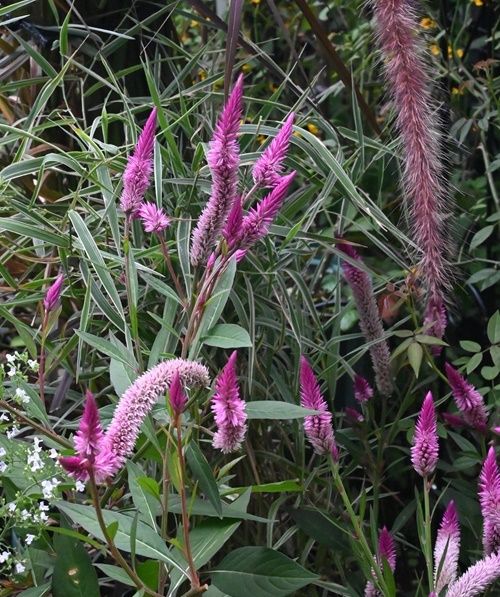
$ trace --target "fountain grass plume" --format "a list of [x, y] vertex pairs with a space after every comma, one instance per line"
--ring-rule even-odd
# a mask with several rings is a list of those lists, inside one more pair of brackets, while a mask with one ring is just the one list
[[431, 77], [428, 71], [425, 54], [425, 42], [419, 35], [419, 21], [414, 0], [372, 0], [378, 41], [382, 55], [384, 68], [396, 115], [396, 125], [401, 137], [404, 166], [402, 182], [407, 201], [413, 237], [419, 251], [419, 268], [426, 292], [425, 320], [428, 327], [427, 334], [442, 338], [446, 324], [445, 305], [447, 291], [450, 285], [450, 270], [448, 258], [450, 252], [449, 239], [450, 235], [446, 228], [449, 211], [448, 205], [449, 197], [443, 181], [443, 168], [437, 108], [431, 94]]
[[205, 263], [223, 229], [237, 195], [239, 158], [239, 147], [237, 141], [237, 135], [242, 117], [243, 77], [240, 75], [224, 107], [215, 129], [207, 158], [212, 177], [212, 186], [210, 198], [200, 216], [192, 236], [192, 240], [190, 256], [192, 265], [197, 266]]
[[[384, 338], [384, 331], [378, 308], [375, 299], [371, 278], [367, 273], [346, 260], [342, 260], [342, 272], [351, 289], [358, 313], [361, 330], [367, 342], [372, 343], [369, 349], [375, 375], [375, 382], [378, 389], [382, 394], [387, 396], [391, 394], [393, 390], [392, 376], [390, 366], [390, 352], [387, 342]], [[352, 259], [361, 263], [361, 258], [352, 245], [341, 242], [336, 246]]]

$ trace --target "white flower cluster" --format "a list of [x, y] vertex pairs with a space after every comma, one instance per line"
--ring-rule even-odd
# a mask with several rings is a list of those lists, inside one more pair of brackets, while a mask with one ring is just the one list
[[15, 574], [19, 575], [24, 573], [26, 570], [26, 561], [21, 559], [16, 559], [13, 553], [7, 550], [2, 550], [0, 553], [0, 565], [3, 565], [3, 568], [9, 567], [13, 567]]
[[37, 372], [39, 368], [39, 364], [36, 360], [30, 359], [27, 352], [20, 353], [17, 351], [6, 355], [7, 367], [8, 367], [7, 376], [11, 378], [18, 376], [24, 379], [26, 370], [33, 372]]

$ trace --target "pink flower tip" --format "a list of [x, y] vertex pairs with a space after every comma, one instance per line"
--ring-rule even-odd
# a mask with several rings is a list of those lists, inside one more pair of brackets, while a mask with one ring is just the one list
[[423, 477], [428, 477], [433, 473], [437, 465], [439, 451], [437, 431], [436, 416], [432, 394], [428, 392], [425, 398], [416, 424], [413, 445], [411, 449], [411, 459], [415, 471]]
[[396, 552], [395, 547], [394, 540], [391, 534], [385, 525], [380, 532], [379, 536], [378, 547], [378, 553], [381, 560], [386, 560], [390, 567], [393, 572], [396, 566]]
[[356, 374], [354, 378], [354, 397], [359, 403], [363, 403], [369, 401], [373, 397], [374, 393], [373, 389], [365, 378], [361, 376]]
[[271, 142], [254, 165], [252, 173], [254, 181], [257, 185], [270, 187], [274, 186], [279, 182], [283, 169], [283, 162], [287, 153], [292, 132], [295, 114], [292, 112], [287, 118], [277, 135]]
[[149, 233], [159, 233], [166, 229], [170, 224], [170, 219], [162, 208], [157, 207], [156, 204], [145, 202], [141, 204], [138, 214], [143, 224], [144, 230]]
[[445, 370], [456, 405], [462, 414], [466, 423], [472, 427], [482, 432], [487, 431], [487, 414], [483, 398], [473, 385], [468, 382], [459, 372], [448, 363], [445, 363]]
[[54, 310], [58, 302], [61, 295], [64, 282], [64, 275], [60, 273], [46, 291], [45, 296], [43, 301], [44, 309], [48, 312]]
[[178, 372], [175, 372], [169, 389], [170, 397], [170, 403], [175, 415], [178, 416], [183, 412], [185, 407], [187, 403], [187, 397], [181, 382], [180, 377]]

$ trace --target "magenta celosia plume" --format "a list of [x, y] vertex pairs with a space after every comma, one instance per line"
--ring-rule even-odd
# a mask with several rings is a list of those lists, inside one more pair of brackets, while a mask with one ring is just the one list
[[294, 117], [294, 113], [290, 113], [279, 132], [255, 163], [252, 172], [254, 183], [260, 186], [267, 187], [273, 187], [279, 182], [283, 169], [283, 162], [287, 153], [292, 133]]
[[300, 396], [301, 406], [308, 409], [319, 411], [320, 414], [314, 415], [309, 415], [304, 418], [304, 427], [305, 433], [316, 453], [321, 454], [332, 454], [334, 460], [338, 460], [338, 452], [336, 445], [332, 423], [332, 415], [326, 403], [321, 394], [319, 384], [315, 376], [313, 371], [306, 358], [303, 355], [300, 360]]
[[152, 233], [159, 233], [166, 229], [170, 224], [170, 219], [162, 208], [158, 208], [156, 204], [148, 202], [143, 202], [140, 207], [138, 213], [143, 225], [145, 232]]
[[434, 471], [438, 461], [438, 455], [439, 451], [437, 430], [436, 417], [432, 393], [428, 392], [425, 398], [415, 427], [415, 431], [411, 451], [411, 459], [415, 471], [423, 477], [429, 477]]
[[481, 471], [479, 485], [479, 496], [483, 520], [483, 543], [485, 554], [488, 555], [496, 551], [500, 550], [500, 471], [497, 462], [495, 449], [490, 447]]
[[443, 181], [439, 126], [436, 107], [431, 94], [431, 79], [426, 66], [424, 39], [418, 35], [419, 21], [414, 0], [372, 0], [379, 44], [381, 49], [385, 71], [396, 114], [396, 124], [402, 139], [404, 165], [403, 184], [408, 204], [413, 237], [419, 250], [419, 270], [427, 292], [426, 321], [433, 326], [426, 332], [442, 338], [446, 321], [444, 313], [445, 291], [448, 285], [448, 240], [449, 234], [446, 230], [446, 223], [449, 211], [447, 207], [447, 194]]
[[434, 579], [435, 589], [438, 595], [446, 585], [447, 586], [453, 582], [457, 576], [460, 545], [460, 530], [457, 512], [454, 502], [450, 501], [443, 516], [438, 532], [434, 550]]
[[359, 403], [363, 403], [369, 401], [373, 397], [374, 393], [373, 389], [369, 383], [365, 378], [361, 376], [356, 374], [354, 378], [354, 397]]
[[215, 393], [212, 399], [211, 408], [213, 412], [217, 428], [213, 441], [213, 447], [219, 449], [224, 453], [229, 453], [239, 449], [244, 439], [247, 427], [246, 423], [247, 419], [245, 403], [241, 398], [236, 372], [237, 351], [234, 351], [217, 379], [215, 389]]
[[[390, 352], [387, 342], [384, 338], [384, 331], [375, 298], [371, 278], [366, 272], [345, 260], [342, 260], [342, 272], [351, 289], [358, 312], [361, 330], [365, 338], [371, 345], [369, 349], [375, 375], [376, 386], [383, 395], [390, 395], [393, 390], [392, 376], [390, 366]], [[339, 243], [338, 248], [352, 259], [361, 263], [361, 258], [353, 246], [346, 243]]]
[[241, 226], [244, 214], [243, 211], [242, 201], [241, 197], [237, 196], [234, 201], [223, 231], [223, 235], [228, 245], [229, 249], [233, 249], [235, 247], [241, 231]]
[[[377, 554], [377, 564], [381, 570], [383, 570], [384, 562], [385, 560], [393, 573], [396, 567], [396, 551], [393, 537], [386, 527], [384, 526], [379, 534]], [[372, 582], [368, 581], [365, 588], [365, 597], [377, 597], [381, 595]]]
[[123, 189], [120, 201], [120, 205], [122, 209], [128, 217], [137, 217], [146, 192], [149, 186], [151, 175], [153, 168], [153, 151], [154, 145], [157, 113], [156, 108], [153, 108], [139, 137], [133, 155], [129, 157], [123, 178]]
[[486, 557], [470, 567], [466, 572], [450, 585], [446, 593], [446, 597], [473, 597], [477, 595], [481, 595], [494, 581], [500, 578], [500, 552]]
[[178, 370], [174, 374], [172, 381], [169, 388], [169, 393], [170, 403], [175, 415], [179, 416], [184, 410], [186, 406], [187, 402], [187, 396], [182, 385], [182, 384]]
[[240, 75], [229, 97], [216, 126], [207, 158], [212, 177], [212, 187], [210, 197], [203, 211], [193, 232], [190, 258], [193, 265], [204, 264], [222, 231], [237, 194], [238, 181], [239, 149], [237, 141], [237, 136], [242, 115], [243, 79]]
[[64, 275], [60, 273], [46, 291], [43, 302], [44, 309], [48, 312], [53, 310], [56, 306], [59, 300], [61, 295], [64, 282]]
[[274, 187], [254, 208], [250, 209], [247, 215], [243, 218], [237, 239], [233, 244], [237, 246], [240, 251], [246, 251], [267, 234], [285, 199], [296, 173], [294, 171], [280, 178]]
[[483, 432], [487, 429], [487, 415], [483, 397], [459, 372], [448, 363], [445, 363], [445, 369], [446, 373], [456, 405], [461, 412], [465, 421], [471, 426]]

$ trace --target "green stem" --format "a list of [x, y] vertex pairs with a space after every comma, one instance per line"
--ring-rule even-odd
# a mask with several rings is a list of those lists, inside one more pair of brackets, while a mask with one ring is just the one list
[[[125, 260], [125, 270], [124, 274], [127, 300], [130, 316], [133, 309], [136, 310], [136, 306], [133, 302], [129, 276], [130, 264], [130, 240], [129, 236], [130, 230], [130, 221], [128, 215], [125, 222], [125, 224], [123, 248]], [[132, 334], [136, 357], [139, 368], [138, 374], [145, 370], [140, 345], [140, 338], [136, 319], [131, 316], [130, 319]]]
[[[165, 430], [166, 440], [165, 452], [162, 456], [162, 500], [161, 535], [164, 540], [168, 539], [167, 525], [168, 521], [168, 503], [169, 493], [170, 477], [168, 467], [168, 459], [170, 440], [170, 433]], [[162, 594], [164, 593], [165, 586], [168, 575], [165, 566], [163, 565], [160, 570], [158, 582], [158, 592]]]
[[430, 499], [430, 490], [431, 482], [426, 476], [423, 481], [424, 483], [424, 522], [425, 544], [425, 555], [430, 593], [434, 590], [433, 565], [432, 545], [431, 526]]
[[42, 403], [45, 407], [45, 378], [46, 356], [46, 352], [45, 347], [47, 331], [48, 319], [48, 312], [44, 307], [44, 311], [41, 328], [41, 342], [39, 364], [38, 376], [39, 388], [39, 392]]

